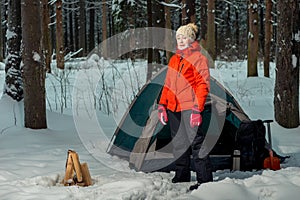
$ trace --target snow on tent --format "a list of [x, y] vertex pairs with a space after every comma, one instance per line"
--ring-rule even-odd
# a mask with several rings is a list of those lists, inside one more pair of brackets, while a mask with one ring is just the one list
[[[163, 85], [167, 69], [165, 66], [158, 74], [142, 88], [133, 101], [124, 115], [112, 138], [108, 148], [108, 153], [125, 159], [129, 161], [130, 166], [138, 171], [150, 172], [157, 171], [170, 171], [174, 169], [174, 158], [172, 152], [172, 144], [168, 123], [165, 127], [158, 121], [157, 112], [157, 105]], [[214, 170], [225, 169], [232, 169], [233, 152], [236, 147], [236, 134], [239, 127], [242, 122], [247, 122], [251, 121], [231, 94], [215, 79], [211, 76], [210, 85], [210, 93], [207, 99], [203, 113], [203, 120], [202, 127], [206, 134], [203, 146], [200, 151], [200, 154], [205, 155], [209, 153]]]

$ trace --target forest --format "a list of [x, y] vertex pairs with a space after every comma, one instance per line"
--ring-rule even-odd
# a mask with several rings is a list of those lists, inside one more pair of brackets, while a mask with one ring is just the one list
[[[105, 47], [100, 50], [100, 55], [105, 59], [109, 59], [106, 52], [111, 51], [117, 52], [119, 59], [134, 61], [138, 59], [148, 60], [147, 81], [158, 71], [161, 65], [166, 65], [173, 52], [159, 49], [154, 45], [150, 48], [136, 49], [134, 43], [130, 52], [119, 54], [125, 41], [134, 41], [127, 32], [141, 28], [154, 27], [175, 31], [180, 26], [191, 22], [196, 24], [199, 28], [198, 40], [213, 60], [232, 61], [247, 60], [247, 77], [258, 76], [257, 70], [259, 61], [263, 63], [265, 77], [269, 77], [269, 67], [270, 61], [276, 63], [276, 79], [274, 91], [274, 107], [275, 119], [280, 125], [290, 128], [299, 126], [299, 81], [300, 35], [300, 0], [174, 0], [149, 0], [145, 1], [139, 0], [75, 0], [1, 0], [0, 15], [1, 19], [0, 36], [0, 62], [5, 62], [5, 85], [4, 93], [18, 101], [24, 100], [25, 116], [25, 126], [32, 128], [46, 128], [45, 81], [46, 73], [51, 73], [51, 63], [55, 62], [58, 70], [65, 70], [65, 63], [76, 58], [85, 58], [101, 44], [118, 34], [122, 34], [122, 39], [113, 43], [107, 43]], [[150, 43], [160, 37], [163, 44], [174, 41], [169, 35], [153, 34], [150, 36], [146, 35], [142, 38]]]

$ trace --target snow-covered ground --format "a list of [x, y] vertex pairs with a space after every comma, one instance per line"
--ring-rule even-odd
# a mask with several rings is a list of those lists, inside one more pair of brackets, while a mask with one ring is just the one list
[[[218, 171], [214, 173], [214, 182], [201, 185], [198, 190], [192, 192], [188, 191], [189, 185], [194, 183], [180, 183], [174, 184], [170, 181], [174, 173], [142, 173], [129, 169], [127, 162], [111, 156], [105, 153], [107, 146], [116, 127], [116, 123], [124, 111], [124, 106], [118, 107], [117, 115], [107, 115], [102, 112], [95, 112], [101, 128], [93, 126], [93, 120], [87, 117], [76, 118], [74, 116], [80, 108], [73, 108], [73, 115], [70, 108], [60, 109], [58, 98], [53, 87], [58, 80], [48, 76], [47, 80], [48, 110], [47, 116], [48, 124], [48, 130], [31, 130], [23, 127], [23, 107], [22, 102], [18, 103], [3, 95], [0, 102], [0, 199], [6, 200], [25, 199], [50, 199], [91, 199], [108, 200], [123, 199], [134, 200], [145, 199], [149, 200], [162, 199], [182, 199], [221, 200], [227, 199], [234, 200], [280, 200], [284, 199], [293, 200], [298, 200], [300, 195], [300, 128], [292, 129], [284, 129], [275, 122], [271, 124], [274, 148], [279, 154], [292, 156], [285, 163], [281, 165], [282, 169], [277, 171], [266, 170], [249, 172], [231, 172], [227, 170]], [[223, 63], [218, 61], [215, 70], [211, 70], [211, 74], [223, 83], [234, 95], [251, 119], [273, 119], [274, 64], [272, 65], [271, 78], [263, 78], [261, 65], [259, 66], [260, 76], [253, 78], [246, 78], [246, 62]], [[61, 184], [64, 174], [68, 148], [74, 150], [78, 153], [81, 162], [87, 162], [94, 184], [88, 187], [70, 186], [66, 187]], [[77, 88], [77, 80], [81, 78], [76, 75], [83, 71], [78, 70], [69, 75], [70, 80], [67, 84], [72, 88]], [[0, 67], [0, 84], [4, 83], [4, 76], [3, 63]], [[116, 82], [121, 92], [127, 90], [120, 80]], [[145, 63], [141, 62], [135, 67], [143, 69], [136, 72], [144, 72]], [[69, 89], [69, 94], [64, 96], [70, 101], [74, 90]], [[137, 75], [143, 83], [145, 75]], [[192, 178], [195, 180], [195, 173]]]

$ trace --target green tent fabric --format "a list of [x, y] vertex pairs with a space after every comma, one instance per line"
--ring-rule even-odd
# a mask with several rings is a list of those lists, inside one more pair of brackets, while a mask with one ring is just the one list
[[[112, 138], [112, 142], [108, 149], [108, 153], [128, 160], [132, 168], [143, 171], [169, 171], [173, 169], [173, 165], [174, 159], [172, 155], [172, 148], [169, 125], [164, 126], [157, 121], [157, 104], [163, 85], [167, 69], [166, 66], [150, 81], [142, 88], [133, 101], [124, 115]], [[251, 121], [234, 98], [217, 80], [211, 77], [210, 82], [210, 93], [207, 99], [203, 113], [203, 121], [202, 128], [206, 134], [206, 136], [203, 147], [200, 151], [204, 154], [209, 153], [213, 164], [214, 170], [229, 168], [232, 162], [232, 153], [234, 149], [234, 140], [235, 134], [239, 126], [242, 121]]]

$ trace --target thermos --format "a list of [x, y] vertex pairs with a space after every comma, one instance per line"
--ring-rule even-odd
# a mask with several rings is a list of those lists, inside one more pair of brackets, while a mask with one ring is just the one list
[[234, 170], [240, 170], [240, 150], [234, 150], [233, 155], [233, 163], [232, 170], [236, 171]]

